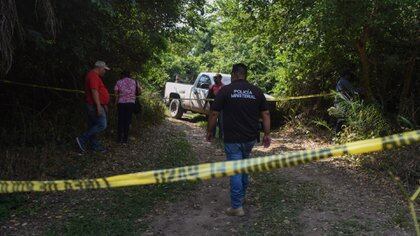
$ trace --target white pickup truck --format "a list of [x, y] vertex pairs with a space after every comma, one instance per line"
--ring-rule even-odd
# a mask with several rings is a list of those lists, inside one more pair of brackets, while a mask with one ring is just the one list
[[[209, 87], [215, 83], [213, 78], [217, 73], [204, 72], [199, 74], [196, 80], [193, 85], [181, 83], [167, 82], [165, 85], [165, 92], [164, 96], [166, 100], [166, 104], [169, 105], [170, 114], [174, 118], [181, 118], [183, 114], [187, 111], [191, 111], [196, 113], [207, 114], [209, 113], [209, 104], [205, 100], [201, 100], [207, 98]], [[231, 79], [230, 75], [226, 74], [222, 74], [222, 84], [227, 85], [231, 83]], [[265, 94], [267, 99], [273, 98], [272, 96]]]

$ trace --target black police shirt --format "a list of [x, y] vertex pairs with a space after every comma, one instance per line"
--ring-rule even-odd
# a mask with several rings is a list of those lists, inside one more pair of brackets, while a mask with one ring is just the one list
[[224, 134], [224, 143], [240, 143], [253, 141], [259, 136], [259, 120], [261, 112], [268, 110], [268, 107], [266, 99], [262, 91], [257, 87], [244, 80], [235, 80], [230, 84], [223, 87], [218, 93], [213, 104], [212, 104], [211, 109], [218, 112], [222, 111], [223, 126]]

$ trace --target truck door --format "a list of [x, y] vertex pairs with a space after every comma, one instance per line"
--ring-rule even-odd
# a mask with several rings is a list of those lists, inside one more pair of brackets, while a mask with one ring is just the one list
[[[189, 96], [193, 99], [199, 99], [197, 100], [191, 100], [191, 105], [192, 105], [191, 109], [197, 112], [204, 113], [206, 113], [204, 105], [206, 104], [204, 100], [207, 96], [208, 90], [211, 84], [211, 80], [209, 76], [205, 75], [201, 75], [197, 80], [194, 86], [191, 91], [191, 96]], [[209, 106], [208, 102], [207, 104], [207, 108]]]

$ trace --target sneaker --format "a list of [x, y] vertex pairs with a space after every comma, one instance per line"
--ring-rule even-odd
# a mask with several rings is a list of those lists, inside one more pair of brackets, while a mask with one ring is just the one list
[[229, 208], [226, 210], [226, 214], [230, 216], [243, 216], [245, 215], [244, 211], [242, 207], [238, 207], [240, 208], [232, 209], [234, 208]]
[[84, 144], [80, 138], [78, 137], [76, 137], [76, 141], [81, 152], [86, 152], [86, 150], [84, 146]]

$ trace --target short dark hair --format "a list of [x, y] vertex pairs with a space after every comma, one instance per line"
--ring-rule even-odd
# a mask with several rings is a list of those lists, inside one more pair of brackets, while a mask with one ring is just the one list
[[130, 71], [126, 70], [125, 70], [121, 72], [121, 76], [124, 77], [131, 77], [131, 75]]
[[232, 73], [240, 75], [244, 77], [245, 79], [247, 76], [247, 67], [246, 65], [242, 63], [237, 63], [239, 64], [234, 64], [232, 67]]
[[217, 78], [222, 79], [222, 75], [218, 73], [212, 78], [216, 79]]

